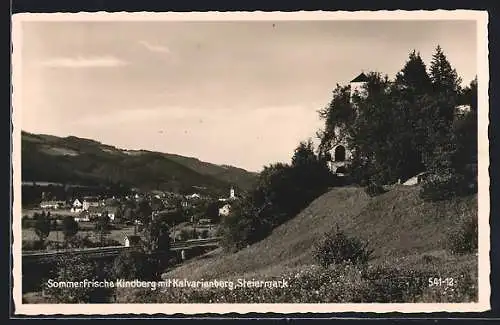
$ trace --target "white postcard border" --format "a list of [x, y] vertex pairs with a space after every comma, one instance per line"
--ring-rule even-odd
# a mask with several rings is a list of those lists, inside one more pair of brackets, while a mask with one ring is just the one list
[[[13, 133], [12, 137], [13, 199], [12, 229], [14, 238], [12, 249], [13, 257], [13, 295], [16, 315], [49, 315], [60, 314], [65, 315], [88, 314], [154, 314], [158, 313], [166, 315], [185, 314], [189, 315], [211, 313], [216, 314], [239, 313], [323, 313], [346, 312], [375, 312], [379, 313], [396, 312], [408, 313], [425, 312], [478, 312], [490, 310], [490, 239], [489, 216], [490, 212], [489, 181], [489, 141], [488, 136], [489, 114], [488, 88], [489, 82], [488, 47], [488, 13], [484, 11], [461, 10], [407, 11], [398, 10], [394, 11], [361, 11], [349, 12], [345, 11], [327, 12], [320, 11], [276, 12], [201, 12], [179, 13], [120, 12], [116, 13], [101, 12], [91, 13], [23, 13], [12, 15], [12, 41], [13, 45], [12, 66], [13, 103], [12, 112]], [[473, 20], [477, 21], [478, 113], [478, 159], [479, 271], [478, 275], [479, 299], [477, 303], [443, 304], [436, 303], [372, 304], [23, 304], [21, 288], [21, 226], [21, 181], [20, 172], [21, 134], [19, 126], [22, 119], [21, 110], [15, 107], [22, 107], [21, 70], [22, 32], [21, 23], [29, 21], [145, 21], [153, 21], [203, 21], [270, 20], [274, 21], [293, 20]]]

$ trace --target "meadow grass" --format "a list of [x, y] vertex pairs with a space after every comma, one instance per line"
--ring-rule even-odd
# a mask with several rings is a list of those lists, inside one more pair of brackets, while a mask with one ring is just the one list
[[[245, 277], [246, 280], [286, 280], [288, 287], [269, 287], [249, 288], [245, 287], [223, 288], [160, 288], [153, 291], [147, 289], [117, 288], [118, 302], [123, 303], [403, 303], [451, 303], [476, 302], [478, 297], [477, 286], [477, 264], [475, 256], [444, 256], [431, 259], [422, 256], [412, 261], [393, 261], [389, 264], [369, 264], [365, 266], [343, 263], [324, 268], [317, 265], [306, 265], [285, 271], [280, 277]], [[453, 278], [453, 285], [429, 286], [429, 280], [436, 277]], [[239, 276], [223, 279], [233, 281], [233, 285], [238, 283]]]
[[[193, 289], [164, 289], [155, 291], [136, 289], [121, 289], [117, 291], [117, 298], [123, 302], [304, 302], [466, 302], [477, 300], [477, 254], [453, 255], [447, 250], [447, 236], [461, 226], [460, 219], [477, 216], [477, 195], [438, 202], [425, 202], [418, 197], [419, 186], [397, 186], [388, 192], [376, 197], [370, 197], [360, 188], [336, 188], [318, 198], [294, 218], [273, 230], [272, 234], [263, 240], [233, 254], [225, 253], [220, 249], [203, 258], [194, 259], [164, 274], [162, 278], [197, 280], [223, 280], [243, 278], [253, 279], [293, 278], [293, 285], [285, 289], [248, 289], [234, 290], [210, 288], [205, 290]], [[315, 244], [328, 231], [337, 225], [348, 234], [369, 243], [369, 247], [374, 249], [373, 259], [364, 267], [353, 265], [334, 265], [327, 269], [317, 266], [312, 253]], [[456, 280], [454, 287], [428, 287], [428, 278], [452, 278]]]

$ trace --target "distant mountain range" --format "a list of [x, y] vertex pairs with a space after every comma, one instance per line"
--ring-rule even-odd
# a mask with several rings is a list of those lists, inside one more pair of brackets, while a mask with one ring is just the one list
[[69, 184], [96, 185], [121, 184], [146, 190], [156, 189], [161, 190], [187, 192], [197, 190], [206, 190], [210, 192], [227, 192], [230, 185], [241, 190], [246, 190], [252, 187], [257, 178], [258, 174], [237, 167], [208, 163], [195, 158], [173, 154], [148, 151], [144, 150], [124, 150], [89, 139], [79, 138], [74, 136], [62, 137], [40, 134], [33, 134], [22, 131], [22, 182], [38, 181], [53, 182]]

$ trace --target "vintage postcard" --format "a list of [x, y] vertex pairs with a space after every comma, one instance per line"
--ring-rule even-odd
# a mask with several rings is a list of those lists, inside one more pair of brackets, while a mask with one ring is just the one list
[[489, 84], [487, 11], [429, 11], [315, 12], [83, 13], [23, 14], [13, 15], [13, 216], [13, 297], [18, 315], [159, 313], [172, 314], [387, 312], [476, 312], [490, 309], [488, 88]]

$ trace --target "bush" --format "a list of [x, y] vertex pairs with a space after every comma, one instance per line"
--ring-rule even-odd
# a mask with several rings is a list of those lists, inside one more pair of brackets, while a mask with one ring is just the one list
[[122, 245], [122, 243], [116, 240], [109, 238], [105, 238], [103, 242], [99, 245], [102, 247], [118, 246]]
[[185, 241], [191, 239], [192, 239], [192, 232], [185, 228], [181, 229], [179, 234], [178, 237], [180, 241]]
[[368, 267], [362, 277], [371, 284], [363, 289], [361, 294], [366, 302], [385, 303], [412, 302], [418, 300], [424, 289], [428, 284], [427, 282], [429, 277], [436, 276], [432, 271], [418, 270], [402, 268], [395, 266], [377, 266], [373, 267]]
[[78, 224], [72, 216], [66, 216], [63, 220], [63, 232], [65, 240], [69, 240], [77, 234], [79, 229], [79, 225]]
[[339, 264], [345, 262], [350, 262], [354, 264], [366, 264], [371, 258], [373, 250], [367, 248], [368, 245], [357, 238], [348, 236], [337, 228], [332, 231], [326, 233], [321, 241], [316, 244], [314, 250], [314, 258], [321, 266], [326, 267], [333, 264]]
[[33, 227], [33, 223], [31, 221], [30, 217], [26, 215], [24, 216], [23, 216], [21, 221], [22, 223], [22, 228], [26, 229], [32, 227]]
[[446, 200], [457, 196], [461, 196], [471, 194], [475, 191], [470, 188], [468, 183], [463, 175], [457, 174], [451, 174], [445, 176], [433, 175], [426, 181], [423, 184], [422, 188], [420, 192], [420, 197], [427, 201], [437, 201]]
[[208, 238], [209, 236], [209, 232], [206, 228], [205, 230], [201, 231], [200, 235], [202, 239]]
[[241, 201], [234, 204], [228, 217], [223, 219], [221, 230], [222, 235], [221, 246], [227, 251], [236, 251], [248, 246], [261, 240], [269, 235], [272, 230], [271, 218], [268, 211], [265, 209], [258, 210], [250, 198], [246, 198]]
[[45, 249], [45, 247], [44, 242], [43, 242], [39, 240], [22, 240], [22, 250], [41, 250]]
[[121, 252], [113, 262], [112, 273], [116, 279], [132, 280], [137, 279], [147, 281], [155, 280], [156, 281], [160, 280], [161, 274], [170, 264], [172, 260], [172, 255], [161, 255], [149, 253], [143, 249], [138, 248], [132, 250]]
[[113, 266], [113, 273], [116, 279], [122, 279], [127, 280], [140, 279], [144, 278], [148, 276], [148, 272], [146, 254], [139, 250], [134, 250], [132, 251], [127, 251], [121, 252], [115, 260]]
[[476, 252], [478, 247], [478, 222], [477, 218], [471, 218], [462, 221], [460, 228], [456, 231], [448, 233], [447, 244], [449, 251], [453, 254], [464, 254]]
[[101, 275], [102, 267], [98, 266], [95, 262], [88, 259], [77, 256], [63, 256], [57, 259], [56, 266], [55, 275], [52, 279], [53, 283], [49, 282], [43, 287], [43, 291], [48, 294], [59, 303], [98, 303], [105, 302], [110, 299], [112, 293], [112, 289], [103, 287], [54, 285], [54, 283], [67, 282], [78, 282], [86, 280], [91, 281], [102, 281], [107, 277], [106, 273]]
[[67, 243], [63, 242], [55, 241], [48, 241], [45, 247], [45, 250], [55, 250], [64, 249], [67, 247]]
[[70, 248], [68, 249], [75, 248], [89, 248], [98, 247], [99, 245], [93, 242], [88, 236], [83, 236], [75, 235], [65, 240], [64, 244], [65, 248]]
[[374, 182], [370, 182], [365, 188], [365, 192], [371, 197], [372, 197], [385, 193], [386, 191], [383, 187], [383, 186], [379, 184]]
[[49, 235], [51, 228], [50, 216], [46, 214], [43, 212], [42, 214], [36, 215], [34, 229], [35, 227], [35, 232], [41, 241], [45, 241]]

